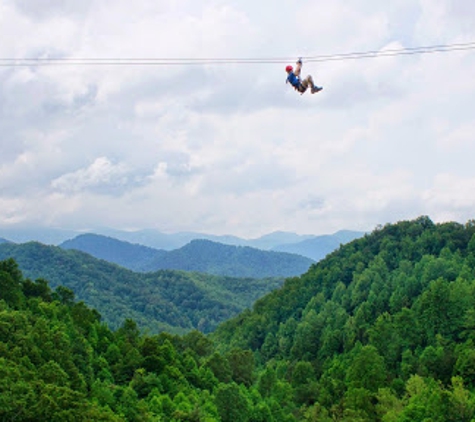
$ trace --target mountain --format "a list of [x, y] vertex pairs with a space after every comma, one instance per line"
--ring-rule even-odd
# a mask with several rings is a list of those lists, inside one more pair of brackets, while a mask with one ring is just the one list
[[475, 223], [433, 223], [427, 216], [380, 227], [371, 233], [343, 246], [314, 265], [302, 276], [288, 279], [282, 289], [275, 290], [255, 303], [252, 310], [246, 310], [207, 336], [194, 330], [183, 335], [141, 333], [133, 320], [127, 320], [115, 331], [100, 323], [98, 312], [73, 299], [68, 289], [59, 288], [53, 293], [45, 282], [24, 279], [14, 260], [0, 261], [0, 415], [2, 420], [101, 421], [110, 422], [123, 421], [310, 422], [391, 422], [470, 422], [475, 420]]
[[342, 230], [330, 235], [315, 236], [296, 243], [287, 243], [272, 247], [271, 250], [276, 251], [292, 253], [307, 257], [317, 261], [321, 260], [328, 254], [339, 248], [343, 244], [347, 243], [362, 236], [366, 233], [354, 231]]
[[362, 237], [366, 234], [366, 232], [347, 230], [340, 230], [333, 234], [332, 236], [339, 240], [341, 244], [345, 244]]
[[279, 252], [264, 251], [249, 247], [225, 245], [207, 240], [193, 240], [187, 245], [158, 257], [150, 263], [149, 270], [166, 269], [178, 269], [188, 271], [196, 271], [211, 274], [238, 277], [264, 278], [269, 277], [286, 277], [299, 275], [307, 271], [313, 261], [309, 259], [298, 255]]
[[251, 239], [247, 239], [229, 235], [214, 235], [196, 232], [165, 233], [155, 229], [147, 229], [132, 231], [103, 228], [97, 228], [93, 230], [68, 230], [64, 229], [35, 227], [31, 228], [11, 226], [0, 228], [0, 236], [17, 243], [23, 243], [31, 241], [37, 241], [45, 244], [58, 245], [83, 234], [92, 233], [131, 243], [150, 247], [156, 249], [169, 251], [180, 248], [193, 240], [202, 239], [233, 246], [246, 246], [268, 250], [280, 245], [292, 244], [316, 237], [315, 235], [301, 235], [289, 232], [278, 231]]
[[272, 250], [275, 246], [283, 244], [291, 244], [295, 243], [314, 237], [313, 235], [300, 235], [295, 233], [289, 232], [279, 231], [275, 231], [275, 232], [267, 234], [255, 239], [249, 239], [244, 245], [249, 246], [256, 248], [266, 250]]
[[193, 329], [199, 329], [206, 332], [212, 330], [220, 322], [251, 306], [253, 302], [266, 293], [282, 285], [282, 278], [257, 280], [217, 276], [179, 271], [158, 271], [153, 273], [139, 274], [75, 250], [67, 250], [34, 242], [23, 244], [0, 244], [0, 259], [14, 258], [18, 262], [26, 277], [34, 280], [39, 278], [48, 280], [53, 288], [64, 286], [72, 290], [78, 299], [98, 310], [111, 328], [118, 328], [126, 318], [134, 319], [142, 329], [146, 328], [153, 332], [167, 331], [172, 332], [184, 332]]
[[100, 229], [97, 233], [110, 236], [121, 240], [140, 244], [159, 249], [170, 250], [178, 249], [194, 240], [207, 240], [218, 243], [234, 246], [247, 246], [265, 250], [269, 250], [274, 246], [281, 244], [298, 242], [314, 236], [312, 235], [300, 235], [289, 232], [278, 231], [253, 239], [246, 239], [235, 236], [227, 235], [212, 235], [204, 233], [191, 232], [163, 233], [157, 230], [151, 229], [127, 232], [118, 230]]
[[3, 238], [0, 238], [0, 244], [5, 243], [12, 243], [8, 240]]
[[[235, 349], [251, 350], [262, 368], [259, 380], [263, 393], [272, 396], [281, 392], [287, 379], [294, 394], [287, 395], [300, 416], [296, 420], [409, 421], [440, 420], [471, 420], [475, 417], [473, 363], [469, 364], [469, 356], [475, 357], [473, 346], [475, 339], [475, 225], [472, 220], [465, 225], [453, 222], [434, 224], [427, 216], [378, 228], [372, 233], [343, 246], [313, 266], [301, 277], [286, 280], [284, 286], [257, 301], [251, 310], [221, 324], [211, 337], [223, 352]], [[460, 393], [466, 397], [460, 402], [457, 397]]]
[[14, 226], [2, 227], [0, 225], [0, 237], [2, 237], [16, 243], [22, 243], [32, 241], [37, 241], [45, 244], [56, 245], [81, 233], [77, 232], [79, 231], [50, 228], [32, 227], [31, 228], [25, 227], [18, 227]]
[[149, 268], [150, 262], [166, 254], [165, 250], [159, 250], [141, 245], [133, 244], [115, 239], [110, 237], [94, 234], [83, 234], [60, 244], [59, 246], [64, 249], [73, 249], [85, 252], [97, 258], [113, 263], [117, 264], [134, 271], [143, 271]]
[[120, 240], [143, 245], [157, 249], [170, 250], [177, 249], [196, 239], [205, 239], [226, 244], [237, 245], [242, 245], [246, 243], [246, 240], [233, 236], [225, 236], [211, 235], [202, 233], [190, 232], [164, 233], [154, 229], [147, 229], [135, 231], [127, 231], [108, 229], [99, 229], [95, 231], [99, 234], [106, 235]]
[[63, 249], [76, 249], [90, 254], [97, 258], [118, 264], [135, 271], [149, 272], [161, 269], [169, 269], [204, 272], [210, 274], [237, 277], [263, 278], [270, 277], [285, 277], [299, 275], [308, 270], [313, 261], [308, 258], [293, 254], [260, 250], [255, 248], [225, 245], [207, 240], [194, 240], [181, 248], [171, 251], [158, 250], [99, 235], [88, 234], [79, 236], [60, 245]]
[[[277, 231], [252, 239], [246, 239], [235, 236], [227, 235], [212, 235], [203, 233], [191, 232], [164, 233], [154, 229], [149, 229], [134, 231], [127, 231], [108, 229], [97, 229], [96, 233], [132, 243], [151, 247], [156, 249], [171, 250], [179, 249], [194, 240], [206, 240], [227, 245], [236, 246], [247, 246], [264, 250], [274, 250], [274, 248], [290, 244], [295, 244], [306, 240], [321, 237], [313, 235], [301, 235], [291, 232]], [[365, 233], [347, 230], [342, 230], [330, 235], [325, 235], [336, 239], [337, 248], [341, 243], [345, 243], [363, 235]]]
[[97, 228], [92, 231], [76, 230], [69, 230], [53, 228], [46, 228], [34, 227], [30, 228], [12, 226], [14, 227], [0, 227], [0, 237], [8, 238], [17, 243], [25, 243], [31, 241], [35, 241], [46, 244], [54, 245], [58, 245], [81, 235], [93, 232], [95, 234], [109, 237], [134, 244], [138, 244], [156, 249], [171, 250], [179, 248], [196, 239], [204, 239], [226, 244], [240, 246], [249, 245], [249, 241], [235, 236], [227, 235], [212, 235], [203, 233], [191, 232], [165, 233], [155, 229], [146, 229], [133, 231], [121, 230], [106, 228]]
[[295, 243], [314, 236], [312, 235], [301, 235], [289, 232], [278, 231], [264, 235], [254, 239], [245, 239], [240, 237], [228, 235], [215, 235], [203, 233], [189, 232], [167, 233], [163, 233], [157, 230], [150, 229], [127, 232], [119, 230], [99, 229], [98, 233], [110, 236], [121, 240], [144, 245], [159, 249], [171, 250], [178, 249], [194, 240], [209, 240], [213, 242], [234, 246], [247, 246], [259, 249], [268, 250], [277, 245], [287, 243]]

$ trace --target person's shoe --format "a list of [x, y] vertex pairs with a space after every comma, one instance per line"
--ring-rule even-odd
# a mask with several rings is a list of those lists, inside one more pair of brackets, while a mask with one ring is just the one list
[[324, 87], [320, 87], [314, 86], [316, 87], [312, 88], [311, 93], [313, 94], [318, 92], [322, 90], [323, 88]]

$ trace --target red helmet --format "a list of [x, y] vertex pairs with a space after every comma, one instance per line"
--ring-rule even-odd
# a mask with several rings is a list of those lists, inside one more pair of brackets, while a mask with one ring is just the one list
[[285, 72], [291, 72], [293, 71], [293, 67], [291, 65], [287, 65], [289, 66], [286, 66], [285, 70], [287, 71]]

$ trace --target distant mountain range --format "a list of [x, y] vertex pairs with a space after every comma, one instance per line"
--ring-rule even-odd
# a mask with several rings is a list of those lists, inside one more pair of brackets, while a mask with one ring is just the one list
[[323, 259], [329, 253], [339, 248], [340, 246], [363, 236], [365, 233], [343, 230], [331, 235], [324, 235], [311, 238], [295, 243], [284, 244], [272, 247], [270, 250], [297, 254], [308, 257], [316, 261]]
[[[156, 249], [161, 249], [169, 251], [181, 248], [193, 240], [200, 239], [209, 240], [227, 245], [240, 246], [247, 246], [258, 249], [288, 252], [296, 245], [302, 242], [310, 248], [296, 246], [299, 254], [317, 261], [322, 255], [332, 251], [335, 244], [338, 248], [340, 243], [346, 243], [351, 240], [361, 237], [366, 233], [355, 231], [343, 230], [330, 235], [317, 236], [313, 235], [301, 235], [289, 232], [278, 231], [253, 239], [245, 239], [235, 236], [220, 236], [194, 232], [164, 233], [154, 229], [131, 231], [108, 229], [98, 229], [88, 232], [58, 229], [40, 229], [10, 228], [2, 227], [0, 231], [0, 237], [19, 243], [35, 241], [50, 245], [59, 245], [82, 234], [93, 233], [115, 239]], [[323, 252], [315, 252], [312, 241], [318, 242], [322, 238], [335, 237], [336, 242], [332, 243], [329, 250], [324, 248]]]
[[78, 299], [97, 309], [111, 328], [119, 328], [126, 318], [134, 319], [142, 329], [147, 329], [152, 333], [164, 331], [175, 333], [183, 333], [195, 328], [207, 333], [214, 329], [217, 324], [252, 306], [255, 301], [267, 293], [280, 287], [284, 283], [284, 278], [261, 279], [237, 278], [179, 271], [164, 270], [151, 273], [137, 273], [76, 250], [65, 250], [56, 246], [49, 246], [34, 242], [20, 244], [6, 243], [0, 244], [0, 260], [14, 258], [25, 276], [33, 280], [40, 279], [47, 280], [53, 289], [59, 286], [64, 286], [72, 290]]
[[117, 264], [134, 271], [143, 272], [152, 271], [150, 263], [158, 259], [168, 252], [164, 250], [159, 250], [145, 246], [122, 241], [106, 236], [94, 234], [83, 234], [62, 243], [59, 246], [64, 249], [75, 249], [89, 254], [97, 258], [113, 263]]
[[227, 235], [215, 235], [193, 232], [183, 232], [167, 234], [153, 229], [148, 229], [136, 231], [126, 231], [107, 229], [94, 230], [94, 233], [105, 235], [116, 239], [164, 250], [174, 250], [182, 247], [194, 240], [207, 240], [223, 244], [235, 246], [247, 246], [264, 250], [268, 250], [277, 245], [294, 243], [314, 237], [313, 235], [300, 235], [289, 232], [278, 231], [253, 239], [246, 239], [235, 236]]
[[307, 271], [314, 261], [308, 258], [299, 255], [282, 252], [265, 251], [245, 246], [232, 246], [206, 240], [194, 240], [184, 246], [158, 257], [150, 264], [150, 270], [163, 269], [181, 269], [187, 271], [197, 271], [211, 274], [241, 277], [263, 278], [268, 277], [287, 277], [299, 275]]
[[61, 244], [60, 248], [80, 250], [98, 258], [106, 260], [136, 271], [147, 272], [156, 271], [162, 269], [169, 269], [189, 271], [196, 271], [209, 274], [236, 277], [248, 277], [255, 278], [296, 276], [306, 272], [314, 261], [300, 255], [285, 252], [267, 251], [245, 246], [232, 246], [206, 240], [193, 240], [185, 246], [172, 251], [158, 250], [141, 245], [133, 244], [108, 237], [94, 234], [84, 234]]
[[[109, 237], [114, 239], [155, 249], [169, 251], [178, 249], [197, 239], [202, 239], [233, 246], [246, 246], [264, 250], [270, 250], [282, 252], [296, 253], [316, 261], [321, 259], [340, 245], [363, 236], [365, 232], [342, 230], [330, 235], [301, 235], [289, 232], [278, 231], [253, 239], [245, 239], [234, 236], [220, 236], [191, 232], [185, 232], [169, 234], [153, 229], [134, 231], [128, 231], [108, 229], [93, 230], [95, 234]], [[41, 243], [52, 245], [59, 245], [84, 233], [79, 231], [56, 229], [38, 229], [0, 228], [0, 237], [18, 243], [24, 243], [30, 241], [37, 241]]]
[[34, 241], [49, 245], [56, 245], [66, 240], [76, 236], [81, 233], [79, 231], [48, 228], [32, 228], [10, 227], [0, 227], [0, 237], [16, 243], [22, 243]]

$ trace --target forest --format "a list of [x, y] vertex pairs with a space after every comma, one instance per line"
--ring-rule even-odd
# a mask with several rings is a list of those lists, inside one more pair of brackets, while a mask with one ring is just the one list
[[473, 421], [475, 416], [475, 222], [434, 224], [427, 216], [378, 227], [373, 232], [342, 247], [314, 265], [302, 276], [287, 279], [283, 285], [257, 301], [253, 307], [219, 326], [209, 335], [195, 330], [182, 335], [163, 333], [152, 335], [140, 331], [135, 321], [127, 319], [114, 331], [106, 325], [97, 311], [76, 300], [72, 291], [60, 285], [53, 290], [44, 279], [25, 279], [15, 259], [0, 261], [0, 419], [7, 421], [199, 421], [252, 422], [337, 421], [428, 422]]
[[0, 244], [0, 259], [14, 258], [25, 276], [34, 280], [41, 278], [47, 280], [50, 287], [55, 288], [61, 285], [72, 290], [78, 299], [100, 312], [105, 323], [111, 328], [117, 329], [126, 318], [133, 319], [141, 329], [155, 334], [164, 331], [183, 334], [193, 329], [198, 329], [203, 332], [210, 332], [221, 322], [232, 317], [251, 305], [260, 297], [283, 284], [284, 278], [257, 279], [228, 277], [192, 272], [165, 270], [148, 273], [136, 273], [76, 250], [64, 250], [58, 247], [44, 245], [37, 242], [30, 242], [23, 244]]

